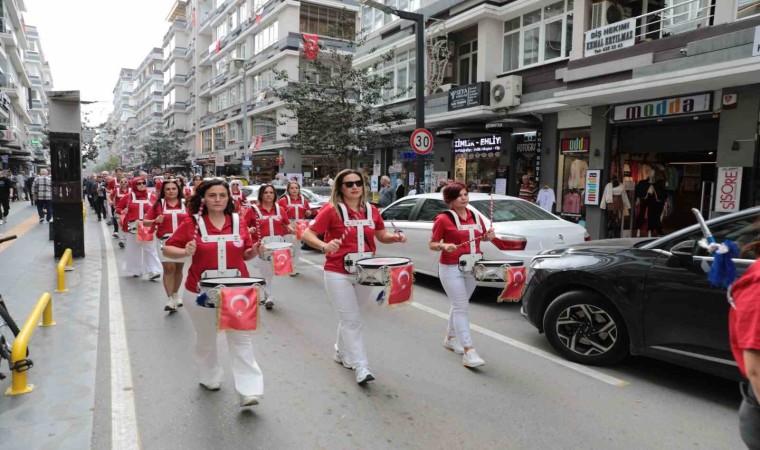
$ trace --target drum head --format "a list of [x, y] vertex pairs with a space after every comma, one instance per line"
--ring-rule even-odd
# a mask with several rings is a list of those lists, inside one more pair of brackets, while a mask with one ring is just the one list
[[200, 286], [205, 287], [212, 287], [222, 285], [229, 287], [244, 286], [251, 286], [255, 284], [265, 284], [265, 279], [252, 277], [229, 277], [225, 278], [208, 278], [200, 280]]
[[292, 243], [278, 242], [270, 242], [272, 243], [268, 243], [264, 244], [264, 248], [269, 251], [272, 251], [284, 249], [292, 247]]
[[373, 268], [387, 266], [401, 266], [409, 264], [411, 261], [410, 259], [401, 257], [382, 257], [378, 258], [368, 258], [357, 261], [357, 265], [362, 267]]

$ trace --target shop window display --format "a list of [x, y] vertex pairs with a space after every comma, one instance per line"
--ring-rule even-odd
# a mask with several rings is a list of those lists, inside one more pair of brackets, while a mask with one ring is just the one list
[[559, 166], [557, 186], [557, 192], [560, 193], [557, 207], [561, 216], [567, 220], [579, 223], [585, 220], [585, 208], [583, 204], [583, 198], [585, 187], [585, 177], [588, 167], [590, 144], [590, 130], [586, 129], [578, 130], [561, 130], [560, 135], [560, 143]]

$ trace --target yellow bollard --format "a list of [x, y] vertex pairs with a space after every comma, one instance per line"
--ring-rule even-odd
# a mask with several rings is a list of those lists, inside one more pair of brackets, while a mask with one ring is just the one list
[[[41, 317], [43, 321], [41, 326], [46, 327], [55, 325], [52, 313], [52, 298], [50, 293], [43, 293], [36, 303], [33, 309], [13, 343], [11, 355], [11, 366], [15, 368], [17, 361], [23, 361], [27, 359], [27, 350], [29, 341], [33, 334], [36, 326], [38, 326]], [[10, 387], [6, 390], [5, 395], [10, 396], [28, 393], [34, 389], [34, 385], [27, 384], [27, 373], [28, 367], [22, 367], [21, 370], [12, 370], [12, 382]]]
[[66, 249], [58, 264], [57, 269], [57, 277], [58, 287], [55, 292], [59, 293], [67, 291], [65, 283], [65, 271], [73, 270], [73, 258], [71, 249]]

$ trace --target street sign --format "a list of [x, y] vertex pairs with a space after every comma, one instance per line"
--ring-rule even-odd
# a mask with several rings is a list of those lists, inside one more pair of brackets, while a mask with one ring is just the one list
[[410, 144], [414, 152], [421, 155], [426, 155], [432, 151], [434, 142], [432, 133], [428, 130], [423, 128], [419, 128], [414, 131], [411, 135], [410, 140]]
[[225, 160], [224, 155], [217, 155], [215, 158], [215, 165], [218, 166], [225, 166]]

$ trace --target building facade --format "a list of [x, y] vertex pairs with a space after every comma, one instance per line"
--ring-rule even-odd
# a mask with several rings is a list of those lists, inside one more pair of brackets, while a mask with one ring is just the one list
[[152, 131], [163, 126], [163, 48], [153, 48], [135, 71], [132, 82], [133, 89], [130, 102], [134, 111], [134, 117], [126, 122], [129, 130], [128, 138], [130, 145], [129, 162], [128, 167], [141, 167], [144, 159], [143, 149]]
[[26, 34], [29, 47], [25, 55], [25, 63], [31, 85], [29, 89], [29, 108], [31, 123], [27, 125], [28, 135], [28, 143], [32, 153], [32, 166], [48, 167], [50, 163], [50, 155], [45, 134], [48, 123], [48, 113], [49, 105], [47, 93], [53, 89], [53, 81], [49, 64], [45, 58], [37, 28], [26, 24]]
[[104, 133], [106, 137], [107, 145], [101, 148], [101, 152], [107, 152], [118, 157], [122, 166], [131, 166], [133, 162], [135, 139], [134, 124], [136, 123], [135, 108], [136, 102], [133, 98], [135, 73], [133, 69], [122, 68], [117, 82], [113, 90], [113, 109], [108, 118], [108, 126]]

